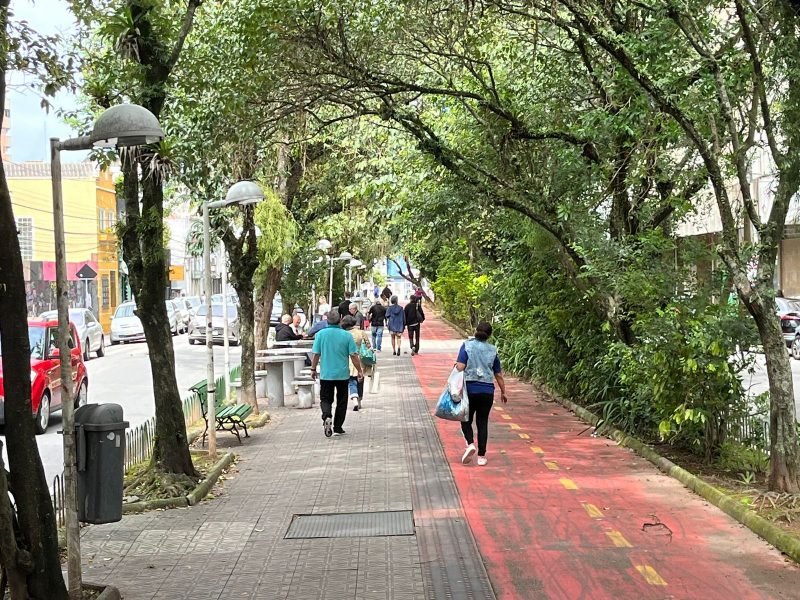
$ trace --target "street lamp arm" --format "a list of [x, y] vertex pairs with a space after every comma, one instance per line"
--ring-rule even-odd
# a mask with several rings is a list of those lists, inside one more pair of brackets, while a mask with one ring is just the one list
[[72, 151], [89, 150], [94, 148], [89, 135], [86, 136], [82, 136], [61, 141], [57, 141], [56, 146], [58, 150]]

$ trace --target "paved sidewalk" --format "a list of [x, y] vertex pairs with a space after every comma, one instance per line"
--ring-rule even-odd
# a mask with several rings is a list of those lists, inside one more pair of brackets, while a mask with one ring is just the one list
[[[344, 437], [324, 438], [318, 406], [306, 411], [290, 408], [275, 410], [273, 422], [239, 446], [231, 435], [219, 433], [218, 442], [239, 452], [238, 473], [225, 482], [223, 494], [194, 508], [125, 516], [120, 523], [84, 528], [82, 540], [86, 580], [115, 584], [126, 600], [152, 599], [175, 600], [204, 600], [236, 598], [309, 600], [465, 598], [486, 599], [494, 598], [484, 567], [464, 518], [454, 482], [409, 356], [395, 357], [385, 353], [380, 356], [381, 394], [366, 394], [363, 411], [348, 413]], [[414, 535], [309, 539], [284, 539], [294, 515], [413, 510]]]
[[[464, 445], [458, 424], [437, 420], [437, 427], [466, 512], [498, 599], [577, 599], [735, 599], [800, 598], [800, 569], [761, 539], [631, 451], [603, 437], [593, 438], [587, 425], [531, 385], [509, 379], [509, 404], [493, 406], [486, 467], [459, 464]], [[428, 319], [423, 326], [422, 353], [413, 359], [431, 410], [456, 357], [455, 332], [438, 320]]]

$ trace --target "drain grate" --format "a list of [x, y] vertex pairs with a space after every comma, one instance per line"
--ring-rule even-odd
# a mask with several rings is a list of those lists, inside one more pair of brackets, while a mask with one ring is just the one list
[[364, 537], [373, 537], [415, 535], [412, 511], [387, 511], [385, 512], [348, 513], [327, 514], [294, 515], [284, 539]]

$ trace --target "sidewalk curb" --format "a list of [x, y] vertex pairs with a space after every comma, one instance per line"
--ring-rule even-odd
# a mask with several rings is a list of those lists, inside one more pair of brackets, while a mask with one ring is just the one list
[[123, 514], [129, 514], [159, 509], [180, 508], [184, 508], [188, 506], [194, 506], [203, 500], [224, 470], [232, 463], [235, 457], [235, 453], [229, 452], [224, 455], [213, 466], [205, 479], [201, 480], [195, 488], [185, 496], [162, 499], [157, 499], [145, 501], [123, 504]]
[[[639, 440], [613, 427], [603, 426], [602, 434], [635, 451], [668, 475], [672, 477], [755, 533], [770, 544], [796, 562], [800, 564], [800, 539], [784, 531], [723, 492], [659, 454]], [[572, 401], [560, 397], [543, 386], [538, 386], [557, 402], [570, 410], [584, 421], [596, 427], [600, 420], [598, 416]]]
[[102, 584], [98, 584], [84, 581], [83, 584], [84, 591], [89, 590], [99, 592], [99, 593], [95, 598], [95, 600], [121, 600], [121, 595], [118, 589], [112, 585]]
[[232, 464], [235, 456], [232, 452], [228, 452], [215, 464], [209, 472], [206, 478], [201, 481], [195, 489], [186, 495], [185, 499], [189, 506], [194, 506], [204, 499], [225, 469]]

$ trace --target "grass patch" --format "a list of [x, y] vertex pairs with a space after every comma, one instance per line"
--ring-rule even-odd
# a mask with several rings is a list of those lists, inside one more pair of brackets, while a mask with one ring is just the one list
[[767, 483], [769, 463], [763, 453], [739, 445], [725, 443], [718, 459], [710, 464], [688, 450], [664, 444], [659, 445], [654, 448], [657, 452], [700, 478], [789, 534], [800, 537], [800, 494], [781, 494], [769, 491]]

